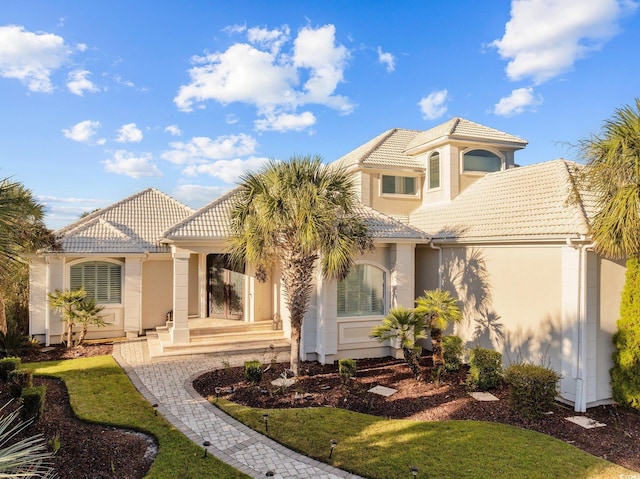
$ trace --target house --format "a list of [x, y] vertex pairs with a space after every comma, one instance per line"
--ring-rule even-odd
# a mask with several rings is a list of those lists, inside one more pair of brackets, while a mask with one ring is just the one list
[[[441, 287], [452, 291], [461, 301], [465, 318], [455, 329], [469, 347], [476, 344], [501, 350], [506, 363], [523, 360], [546, 363], [561, 374], [560, 396], [579, 411], [610, 400], [609, 372], [612, 346], [625, 270], [624, 263], [603, 258], [593, 252], [588, 223], [594, 212], [593, 199], [574, 185], [580, 166], [562, 159], [516, 168], [515, 153], [526, 146], [524, 139], [457, 117], [426, 131], [390, 129], [335, 161], [354, 175], [363, 214], [374, 238], [374, 249], [358, 258], [348, 278], [340, 282], [317, 277], [311, 304], [302, 327], [301, 358], [326, 363], [345, 357], [358, 358], [400, 354], [396, 343], [378, 344], [368, 335], [393, 306], [411, 307], [424, 290]], [[229, 263], [225, 245], [234, 190], [194, 212], [156, 189], [148, 189], [92, 214], [58, 231], [62, 249], [41, 252], [31, 264], [30, 332], [45, 343], [59, 342], [63, 324], [47, 306], [47, 292], [84, 285], [104, 306], [108, 327], [91, 331], [94, 337], [150, 335], [156, 345], [153, 354], [203, 352], [228, 332], [214, 326], [235, 324], [250, 328], [283, 326], [283, 331], [270, 331], [269, 341], [286, 341], [290, 331], [278, 267], [268, 272], [266, 282], [259, 282], [251, 265], [234, 266]], [[249, 329], [243, 330], [246, 346], [255, 339]]]

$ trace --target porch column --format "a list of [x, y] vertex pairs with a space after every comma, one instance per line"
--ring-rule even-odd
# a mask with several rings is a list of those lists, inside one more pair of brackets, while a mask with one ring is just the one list
[[126, 257], [125, 263], [124, 298], [124, 330], [127, 338], [134, 338], [138, 337], [141, 330], [141, 300], [142, 290], [141, 286], [142, 274], [142, 259], [138, 258]]
[[415, 306], [415, 244], [409, 243], [398, 243], [391, 246], [391, 262], [390, 267], [391, 271], [390, 286], [390, 290], [391, 296], [389, 304], [390, 308], [401, 306], [411, 309]]
[[190, 252], [173, 247], [172, 249], [173, 261], [173, 325], [171, 329], [171, 341], [173, 344], [180, 343], [189, 343], [188, 314], [188, 292], [189, 266]]

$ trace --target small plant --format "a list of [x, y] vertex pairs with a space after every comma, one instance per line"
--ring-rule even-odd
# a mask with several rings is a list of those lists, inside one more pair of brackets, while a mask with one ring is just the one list
[[469, 373], [467, 379], [467, 385], [470, 389], [484, 391], [497, 387], [500, 383], [502, 379], [502, 354], [496, 351], [479, 347], [476, 347], [470, 351], [470, 359], [469, 363], [470, 367]]
[[6, 358], [0, 359], [0, 380], [6, 383], [7, 381], [9, 372], [14, 370], [20, 368], [21, 364], [21, 359], [18, 357], [8, 357]]
[[262, 365], [259, 361], [244, 361], [244, 377], [249, 381], [253, 383], [259, 383], [262, 379], [263, 374]]
[[28, 343], [28, 336], [25, 335], [18, 331], [16, 327], [9, 327], [6, 333], [0, 331], [0, 355], [7, 357], [14, 356], [20, 352]]
[[511, 408], [526, 419], [535, 419], [541, 417], [543, 413], [552, 409], [555, 398], [558, 393], [557, 386], [560, 376], [553, 370], [544, 366], [524, 363], [516, 363], [508, 367], [505, 371], [504, 378], [509, 387], [509, 401]]
[[338, 361], [339, 371], [339, 375], [343, 383], [346, 384], [348, 380], [356, 375], [357, 368], [356, 364], [356, 360], [352, 359], [341, 359]]
[[61, 446], [59, 435], [56, 434], [53, 438], [47, 441], [48, 444], [54, 454], [57, 453]]
[[21, 415], [24, 420], [32, 420], [36, 421], [40, 419], [44, 412], [44, 406], [46, 395], [46, 386], [35, 386], [22, 389], [21, 400], [22, 404]]
[[16, 398], [20, 397], [23, 389], [33, 386], [33, 370], [25, 368], [19, 368], [21, 369], [16, 369], [9, 372], [7, 382], [9, 391], [12, 396]]
[[458, 371], [462, 365], [463, 347], [462, 339], [458, 336], [454, 335], [449, 335], [444, 337], [442, 342], [444, 357], [444, 368], [448, 371]]

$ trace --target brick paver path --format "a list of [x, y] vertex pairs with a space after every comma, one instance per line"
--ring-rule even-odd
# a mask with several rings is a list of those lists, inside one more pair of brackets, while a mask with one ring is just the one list
[[273, 471], [275, 479], [337, 479], [341, 478], [358, 479], [356, 475], [343, 471], [301, 455], [278, 444], [263, 435], [253, 431], [216, 408], [194, 390], [191, 384], [193, 379], [204, 372], [224, 367], [227, 363], [232, 366], [242, 365], [245, 360], [256, 359], [255, 354], [250, 357], [242, 354], [226, 355], [198, 355], [168, 358], [149, 358], [146, 340], [136, 340], [114, 344], [114, 357], [124, 369], [135, 386], [150, 403], [158, 405], [158, 411], [190, 439], [200, 446], [205, 441], [212, 443], [208, 450], [221, 460], [254, 478], [265, 478], [267, 471]]

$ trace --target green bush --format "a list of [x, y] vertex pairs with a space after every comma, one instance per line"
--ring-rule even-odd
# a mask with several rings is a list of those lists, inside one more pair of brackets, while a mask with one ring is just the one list
[[256, 360], [252, 361], [245, 361], [244, 366], [244, 377], [249, 381], [253, 383], [259, 383], [262, 379], [263, 371], [261, 362]]
[[21, 416], [23, 420], [28, 420], [32, 419], [36, 421], [40, 419], [44, 412], [44, 407], [46, 395], [46, 386], [35, 386], [22, 389], [21, 400], [22, 403]]
[[524, 363], [516, 363], [508, 367], [504, 373], [504, 378], [509, 388], [509, 402], [512, 409], [525, 418], [530, 419], [538, 418], [553, 407], [555, 398], [558, 394], [557, 386], [560, 376], [553, 370], [543, 366]]
[[9, 372], [14, 370], [20, 368], [21, 364], [21, 359], [18, 357], [8, 357], [6, 358], [0, 359], [0, 380], [6, 383], [7, 381]]
[[339, 375], [345, 384], [349, 378], [355, 377], [357, 369], [356, 364], [356, 360], [352, 359], [341, 359], [338, 361], [339, 371]]
[[463, 343], [461, 338], [455, 335], [449, 335], [444, 337], [443, 338], [443, 342], [444, 366], [447, 371], [458, 371], [462, 365], [463, 347]]
[[615, 348], [613, 355], [613, 361], [614, 365], [610, 372], [613, 397], [618, 403], [640, 411], [640, 323], [638, 319], [640, 315], [640, 262], [635, 258], [627, 260], [626, 280], [622, 294], [620, 310], [620, 318], [617, 322], [617, 331], [612, 338]]
[[18, 331], [16, 327], [10, 326], [8, 329], [7, 333], [0, 331], [0, 355], [7, 357], [14, 356], [19, 353], [21, 349], [23, 349], [28, 342], [29, 338], [25, 335]]
[[469, 374], [467, 380], [467, 385], [470, 389], [485, 391], [497, 387], [500, 383], [502, 379], [502, 356], [499, 352], [479, 347], [476, 347], [470, 351], [470, 359], [469, 363], [470, 367]]
[[17, 398], [20, 397], [23, 389], [33, 386], [33, 370], [25, 368], [19, 368], [21, 369], [16, 369], [9, 372], [7, 382], [9, 391], [13, 397]]

